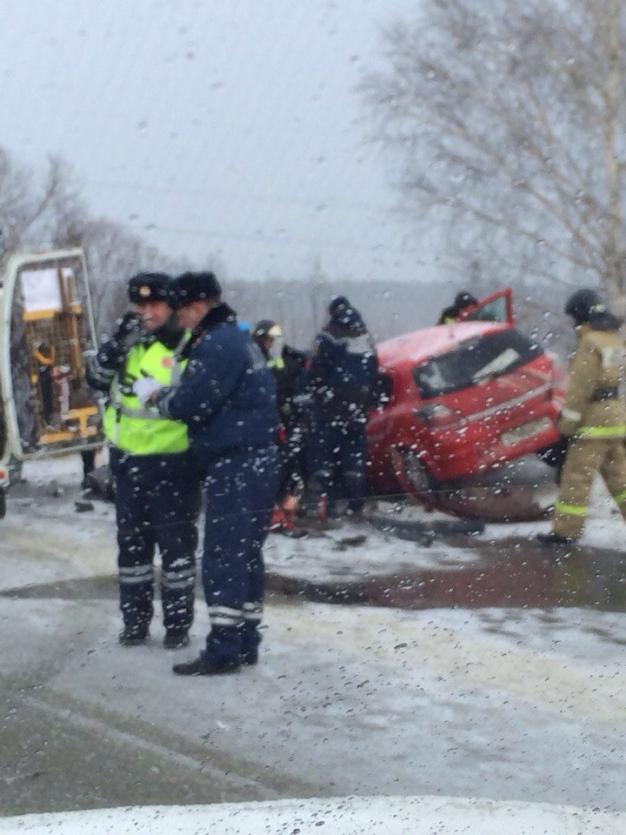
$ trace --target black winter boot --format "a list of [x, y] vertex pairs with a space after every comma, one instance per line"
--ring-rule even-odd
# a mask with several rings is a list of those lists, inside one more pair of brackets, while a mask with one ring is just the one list
[[258, 647], [256, 647], [243, 650], [240, 654], [240, 661], [242, 665], [248, 666], [252, 666], [258, 664], [258, 655], [259, 657]]
[[187, 630], [175, 630], [171, 629], [166, 631], [163, 641], [164, 648], [174, 650], [188, 646], [190, 642], [189, 636]]
[[201, 654], [199, 657], [191, 661], [174, 665], [172, 669], [175, 675], [190, 676], [204, 676], [231, 673], [235, 673], [239, 671], [241, 666], [239, 662], [221, 662], [209, 660], [205, 655]]
[[575, 544], [577, 540], [575, 538], [565, 537], [560, 535], [553, 531], [546, 533], [540, 533], [536, 535], [535, 540], [541, 545], [545, 547], [561, 547]]
[[258, 664], [259, 646], [262, 640], [262, 636], [258, 629], [257, 623], [252, 623], [248, 622], [243, 624], [241, 628], [241, 647], [239, 653], [239, 657], [242, 665], [251, 666]]
[[149, 633], [147, 626], [133, 627], [126, 626], [120, 634], [118, 638], [120, 645], [127, 647], [131, 647], [141, 645], [145, 643], [148, 637]]

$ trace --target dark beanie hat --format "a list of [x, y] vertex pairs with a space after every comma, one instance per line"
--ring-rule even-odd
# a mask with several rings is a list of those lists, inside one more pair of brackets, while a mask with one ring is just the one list
[[128, 286], [128, 295], [131, 302], [136, 304], [144, 302], [163, 301], [169, 302], [169, 291], [172, 281], [170, 277], [163, 273], [140, 273], [130, 278]]
[[347, 308], [352, 307], [346, 296], [340, 295], [332, 298], [330, 303], [328, 309], [329, 314], [332, 315], [336, 312], [338, 308]]
[[170, 296], [170, 304], [174, 307], [181, 307], [197, 300], [210, 300], [219, 299], [221, 292], [221, 287], [215, 275], [211, 272], [185, 272], [172, 281]]

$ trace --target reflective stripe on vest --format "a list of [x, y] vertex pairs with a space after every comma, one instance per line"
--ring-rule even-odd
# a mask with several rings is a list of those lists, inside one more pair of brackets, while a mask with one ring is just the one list
[[587, 506], [569, 504], [558, 501], [555, 504], [555, 510], [559, 513], [566, 515], [579, 516], [577, 517], [586, 516], [588, 510]]
[[582, 426], [576, 433], [577, 437], [581, 438], [600, 439], [613, 439], [624, 438], [626, 435], [626, 424], [619, 424], [611, 426]]
[[613, 496], [614, 501], [618, 504], [620, 504], [626, 500], [626, 489]]
[[189, 446], [186, 426], [182, 422], [164, 418], [154, 406], [144, 406], [130, 388], [131, 383], [143, 376], [152, 377], [164, 386], [177, 385], [187, 362], [180, 359], [180, 354], [187, 340], [187, 334], [173, 351], [158, 341], [148, 345], [140, 344], [133, 347], [128, 354], [124, 367], [115, 378], [110, 393], [110, 402], [104, 414], [104, 428], [107, 439], [116, 447], [132, 454], [141, 455], [178, 453], [186, 451]]
[[284, 370], [285, 366], [284, 360], [280, 357], [273, 357], [275, 358], [270, 358], [267, 362], [268, 367], [274, 370]]

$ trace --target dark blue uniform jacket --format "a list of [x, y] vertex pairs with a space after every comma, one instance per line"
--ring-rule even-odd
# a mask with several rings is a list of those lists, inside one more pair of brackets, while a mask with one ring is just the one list
[[222, 303], [213, 308], [195, 330], [182, 356], [188, 356], [188, 364], [177, 387], [164, 389], [158, 395], [157, 404], [162, 414], [173, 419], [181, 420], [187, 424], [191, 445], [201, 458], [214, 456], [228, 450], [267, 446], [275, 441], [278, 423], [275, 383], [272, 373], [259, 349], [237, 325], [234, 311]]
[[348, 304], [334, 308], [328, 324], [317, 337], [315, 351], [308, 374], [308, 390], [312, 393], [317, 410], [321, 416], [327, 419], [354, 420], [365, 421], [368, 408], [372, 407], [378, 373], [378, 363], [374, 343], [358, 311]]

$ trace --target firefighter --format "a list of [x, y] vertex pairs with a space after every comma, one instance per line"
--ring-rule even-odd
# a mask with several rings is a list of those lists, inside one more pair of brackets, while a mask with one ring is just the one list
[[300, 393], [305, 368], [308, 357], [305, 353], [285, 344], [278, 354], [275, 350], [276, 339], [281, 339], [283, 335], [280, 325], [271, 320], [260, 320], [252, 332], [252, 337], [260, 349], [266, 360], [268, 366], [274, 373], [277, 391], [277, 400], [279, 415], [284, 426], [288, 428], [293, 417], [294, 409], [294, 400]]
[[312, 429], [309, 436], [309, 459], [310, 487], [313, 494], [327, 502], [329, 512], [333, 511], [335, 498], [348, 498], [348, 515], [359, 516], [363, 510], [365, 493], [366, 439], [367, 414], [374, 401], [378, 375], [378, 362], [374, 343], [360, 314], [343, 295], [333, 299], [329, 307], [329, 320], [316, 339], [316, 346], [307, 375], [307, 388], [312, 397]]
[[569, 438], [551, 533], [538, 535], [537, 540], [544, 545], [564, 545], [575, 541], [581, 535], [588, 509], [588, 503], [594, 475], [599, 471], [622, 514], [626, 519], [626, 453], [623, 445], [626, 432], [626, 407], [623, 388], [624, 364], [624, 344], [619, 332], [621, 321], [608, 312], [595, 290], [583, 289], [574, 293], [566, 304], [565, 313], [573, 319], [577, 332], [577, 346], [570, 364], [566, 398], [559, 422], [560, 432]]
[[273, 351], [276, 339], [282, 339], [283, 333], [281, 328], [276, 322], [269, 320], [261, 320], [257, 323], [252, 331], [252, 338], [257, 343], [271, 368], [281, 369], [284, 364], [280, 356], [274, 356]]
[[196, 525], [200, 499], [199, 483], [194, 471], [185, 424], [162, 416], [155, 407], [144, 407], [135, 389], [147, 379], [157, 379], [162, 385], [176, 384], [186, 364], [181, 355], [189, 335], [174, 322], [168, 298], [170, 277], [159, 273], [143, 273], [131, 278], [127, 293], [134, 309], [124, 316], [111, 339], [103, 343], [88, 369], [88, 381], [95, 388], [108, 392], [108, 403], [104, 417], [104, 430], [110, 449], [110, 464], [115, 483], [120, 601], [124, 629], [118, 637], [122, 646], [134, 646], [146, 642], [153, 613], [154, 551], [157, 544], [161, 557], [161, 598], [165, 631], [164, 646], [171, 650], [189, 644], [188, 632], [193, 618], [197, 530]]
[[150, 393], [164, 417], [186, 422], [194, 455], [202, 467], [207, 493], [207, 504], [202, 573], [211, 626], [203, 652], [193, 661], [173, 666], [174, 674], [192, 676], [230, 673], [257, 662], [264, 594], [264, 572], [262, 547], [268, 532], [276, 488], [277, 464], [275, 440], [278, 424], [274, 379], [257, 345], [238, 327], [234, 311], [221, 300], [221, 287], [212, 272], [182, 274], [174, 283], [172, 298], [180, 324], [193, 332], [185, 353], [190, 361], [178, 384]]
[[443, 310], [437, 323], [439, 325], [450, 324], [459, 321], [459, 317], [462, 311], [477, 304], [478, 300], [473, 295], [467, 291], [460, 291], [456, 296], [453, 305], [449, 306]]

